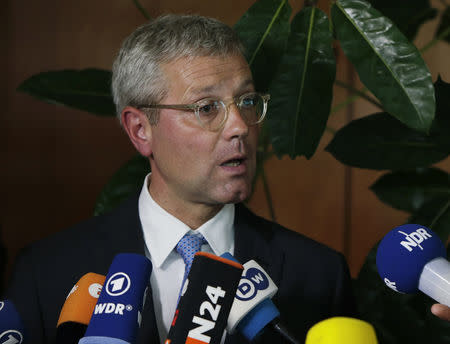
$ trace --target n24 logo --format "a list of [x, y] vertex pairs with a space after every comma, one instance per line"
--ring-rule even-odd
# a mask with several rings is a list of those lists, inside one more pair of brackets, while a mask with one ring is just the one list
[[[207, 286], [206, 291], [209, 301], [205, 301], [200, 305], [199, 314], [203, 317], [194, 316], [192, 320], [193, 323], [199, 326], [189, 331], [186, 343], [190, 339], [196, 340], [200, 342], [209, 343], [211, 338], [211, 337], [206, 334], [204, 334], [213, 329], [220, 313], [221, 307], [218, 303], [219, 299], [224, 297], [226, 293], [220, 286], [217, 287]], [[205, 319], [206, 314], [212, 320]]]

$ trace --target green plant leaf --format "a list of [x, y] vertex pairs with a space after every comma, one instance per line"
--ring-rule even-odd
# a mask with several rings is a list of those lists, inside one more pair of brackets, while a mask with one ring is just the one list
[[351, 122], [336, 133], [335, 137], [326, 148], [336, 159], [345, 164], [356, 167], [380, 170], [404, 170], [425, 167], [442, 160], [450, 154], [450, 149], [442, 146], [432, 137], [408, 128], [387, 113], [378, 113]]
[[403, 1], [381, 0], [368, 0], [374, 7], [395, 23], [400, 30], [411, 42], [415, 37], [420, 27], [426, 22], [436, 17], [437, 11], [436, 9], [430, 6], [429, 0], [408, 0], [407, 7]]
[[136, 155], [118, 170], [108, 182], [103, 189], [98, 198], [95, 206], [94, 213], [96, 216], [104, 213], [110, 211], [133, 194], [137, 192], [142, 188], [142, 184], [145, 177], [150, 171], [148, 159], [145, 158], [140, 155]]
[[111, 71], [95, 69], [85, 69], [83, 70], [67, 70], [43, 72], [33, 76], [21, 83], [17, 90], [33, 96], [49, 103], [58, 104], [104, 116], [115, 116], [116, 112], [111, 93]]
[[332, 37], [327, 16], [320, 9], [313, 7], [306, 7], [296, 15], [291, 24], [291, 30], [286, 51], [282, 58], [279, 68], [270, 87], [271, 98], [267, 120], [273, 147], [278, 157], [288, 153], [292, 159], [299, 155], [304, 155], [309, 159], [314, 153], [323, 134], [330, 111], [332, 96], [332, 89], [335, 77], [336, 68], [332, 45]]
[[[442, 14], [441, 20], [438, 28], [436, 33], [436, 37], [438, 37], [446, 31], [450, 29], [450, 6], [448, 6]], [[450, 43], [450, 32], [443, 37], [445, 41]]]
[[412, 171], [404, 171], [388, 173], [380, 177], [371, 187], [371, 189], [381, 201], [389, 205], [394, 208], [412, 213], [437, 196], [447, 195], [450, 198], [450, 176], [447, 172], [434, 168], [420, 169]]
[[429, 228], [438, 234], [442, 241], [446, 243], [449, 237], [450, 233], [450, 195], [442, 195], [444, 196], [439, 196], [429, 201], [416, 211], [413, 215], [409, 220], [410, 223], [416, 223], [424, 226]]
[[432, 123], [435, 111], [435, 103], [434, 92], [430, 72], [417, 49], [400, 31], [392, 22], [364, 0], [338, 0], [332, 7], [332, 17], [335, 31], [344, 52], [355, 67], [362, 82], [381, 102], [385, 110], [408, 126], [419, 131], [428, 132]]
[[256, 87], [260, 91], [266, 91], [275, 71], [285, 47], [289, 31], [289, 20], [291, 12], [291, 8], [287, 0], [260, 0], [250, 7], [249, 9], [234, 26], [234, 29], [238, 34], [246, 49], [246, 57], [252, 71]]

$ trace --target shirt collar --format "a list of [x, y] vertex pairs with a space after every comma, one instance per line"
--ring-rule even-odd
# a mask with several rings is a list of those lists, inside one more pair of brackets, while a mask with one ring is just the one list
[[143, 230], [145, 242], [153, 265], [159, 268], [164, 262], [182, 237], [189, 232], [192, 234], [197, 233], [201, 233], [207, 241], [214, 254], [221, 255], [226, 252], [233, 254], [234, 248], [234, 229], [233, 225], [235, 212], [234, 204], [226, 204], [216, 215], [194, 231], [174, 216], [167, 212], [154, 201], [148, 190], [148, 182], [150, 174], [146, 176], [139, 198], [139, 215]]

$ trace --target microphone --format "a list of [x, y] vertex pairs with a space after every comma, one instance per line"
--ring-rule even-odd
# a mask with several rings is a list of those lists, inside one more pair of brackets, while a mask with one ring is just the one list
[[105, 283], [102, 289], [84, 337], [80, 339], [79, 344], [126, 344], [135, 343], [139, 326], [146, 288], [148, 284], [152, 268], [151, 262], [144, 256], [138, 254], [128, 253], [123, 253], [115, 256], [107, 274]]
[[381, 241], [377, 249], [376, 262], [379, 274], [387, 286], [397, 292], [404, 293], [414, 293], [419, 290], [440, 303], [450, 306], [450, 264], [446, 259], [446, 250], [444, 245], [435, 232], [425, 227], [417, 224], [406, 224], [395, 228], [386, 235]]
[[242, 265], [234, 261], [203, 252], [197, 252], [195, 256], [189, 274], [181, 292], [181, 295], [165, 344], [201, 344], [206, 343], [215, 344], [220, 342], [224, 332], [231, 307], [243, 269]]
[[345, 317], [333, 317], [320, 322], [311, 327], [307, 334], [305, 344], [378, 344], [375, 331], [372, 325], [364, 321], [358, 319]]
[[0, 343], [9, 344], [7, 343], [21, 344], [25, 343], [25, 331], [23, 323], [19, 314], [16, 308], [12, 302], [8, 300], [0, 301]]
[[94, 273], [86, 273], [73, 287], [67, 297], [62, 309], [57, 323], [56, 340], [55, 342], [61, 344], [77, 344], [79, 339], [83, 337], [85, 333], [98, 299], [103, 285], [105, 281], [105, 276]]
[[[272, 329], [290, 343], [294, 344], [299, 343], [289, 332], [280, 320], [280, 312], [274, 304], [271, 299], [276, 293], [279, 290], [273, 281], [260, 265], [253, 260], [243, 264], [244, 268], [230, 313], [227, 325], [227, 330], [230, 334], [238, 330], [248, 341], [252, 341], [268, 329]], [[236, 260], [231, 254], [227, 252], [221, 256], [236, 261]]]

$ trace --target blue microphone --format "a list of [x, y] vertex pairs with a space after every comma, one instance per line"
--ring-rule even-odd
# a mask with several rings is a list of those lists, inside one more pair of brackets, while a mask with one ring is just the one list
[[145, 291], [148, 284], [152, 268], [151, 262], [144, 256], [138, 254], [126, 253], [116, 255], [109, 269], [105, 282], [84, 337], [80, 339], [79, 344], [126, 344], [135, 343], [140, 322], [142, 309], [144, 301]]
[[[280, 313], [271, 299], [276, 293], [279, 290], [270, 277], [260, 265], [252, 259], [243, 265], [244, 268], [227, 322], [227, 331], [231, 333], [238, 331], [250, 342], [262, 334], [267, 330], [271, 330], [288, 342], [288, 343], [295, 344], [299, 343], [280, 321]], [[221, 257], [232, 260], [237, 261], [230, 253], [226, 252]]]
[[377, 250], [376, 263], [380, 276], [388, 287], [399, 293], [413, 293], [421, 291], [440, 303], [450, 306], [450, 264], [446, 258], [446, 250], [444, 245], [436, 233], [425, 227], [417, 224], [406, 224], [395, 228], [386, 235], [381, 241]]
[[5, 301], [0, 301], [0, 343], [3, 344], [13, 343], [16, 344], [21, 344], [25, 343], [25, 330], [20, 316], [16, 308], [12, 302], [8, 300], [3, 300]]

